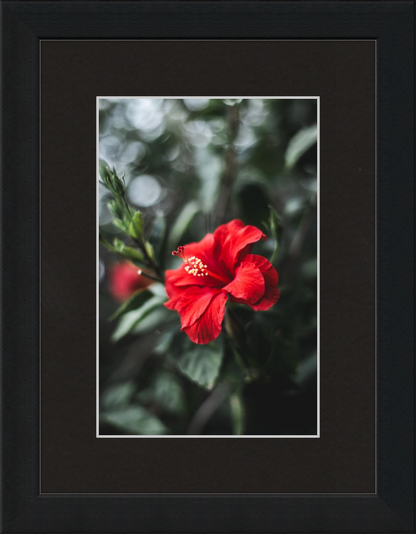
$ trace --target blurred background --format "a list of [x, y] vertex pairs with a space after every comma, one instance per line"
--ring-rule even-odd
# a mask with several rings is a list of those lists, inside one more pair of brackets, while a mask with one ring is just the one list
[[[99, 99], [99, 155], [120, 175], [125, 174], [128, 204], [142, 212], [147, 238], [162, 269], [178, 267], [178, 259], [170, 255], [178, 246], [200, 240], [219, 225], [236, 218], [260, 228], [268, 235], [267, 241], [253, 246], [253, 252], [271, 259], [279, 274], [280, 300], [267, 312], [255, 312], [246, 306], [235, 305], [235, 312], [244, 329], [244, 352], [241, 356], [249, 374], [240, 366], [234, 348], [224, 333], [209, 345], [194, 345], [180, 329], [179, 315], [163, 306], [166, 299], [163, 285], [137, 276], [137, 268], [101, 245], [99, 251], [99, 395], [100, 435], [316, 435], [317, 429], [317, 99]], [[108, 206], [111, 196], [108, 190], [99, 184], [99, 221], [101, 234], [110, 242], [121, 237]], [[270, 207], [275, 215], [271, 226]]]

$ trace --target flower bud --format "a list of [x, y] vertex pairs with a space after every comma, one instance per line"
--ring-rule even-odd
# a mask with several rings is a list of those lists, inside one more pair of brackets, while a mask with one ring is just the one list
[[121, 196], [125, 194], [125, 185], [123, 180], [116, 175], [115, 171], [112, 175], [111, 179], [112, 187], [113, 192], [118, 195]]
[[138, 274], [138, 269], [135, 265], [128, 261], [114, 264], [110, 270], [109, 285], [109, 290], [114, 299], [118, 301], [123, 301], [127, 299], [136, 292], [145, 289], [154, 282], [150, 279]]

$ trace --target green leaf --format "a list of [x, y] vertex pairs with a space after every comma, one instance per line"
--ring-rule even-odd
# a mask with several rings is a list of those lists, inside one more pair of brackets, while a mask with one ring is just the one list
[[156, 403], [164, 409], [165, 411], [175, 413], [180, 412], [184, 406], [184, 395], [180, 383], [176, 377], [170, 373], [161, 370], [149, 387], [139, 393], [138, 398], [143, 404], [152, 403]]
[[105, 409], [113, 409], [111, 408], [127, 405], [134, 394], [136, 389], [133, 382], [129, 381], [124, 383], [115, 385], [108, 388], [104, 391], [100, 398], [101, 407]]
[[104, 160], [100, 159], [99, 164], [99, 172], [102, 179], [102, 184], [110, 191], [116, 196], [123, 196], [125, 193], [125, 186], [124, 175], [120, 177], [117, 174], [115, 168], [111, 169], [107, 163]]
[[231, 415], [233, 427], [233, 431], [234, 435], [240, 435], [244, 434], [245, 418], [245, 413], [243, 400], [240, 393], [235, 393], [230, 396]]
[[129, 232], [128, 231], [128, 226], [124, 220], [119, 219], [115, 218], [113, 221], [113, 224], [120, 230], [125, 233]]
[[269, 207], [270, 213], [269, 217], [269, 221], [270, 233], [274, 240], [274, 246], [272, 255], [270, 261], [273, 265], [277, 257], [277, 254], [279, 249], [281, 236], [282, 236], [283, 226], [280, 218], [276, 211], [270, 206]]
[[304, 262], [303, 266], [302, 267], [302, 272], [303, 276], [307, 279], [316, 279], [317, 275], [317, 258], [315, 257]]
[[143, 240], [144, 224], [142, 214], [140, 211], [136, 211], [133, 217], [133, 219], [129, 227], [129, 232], [131, 236], [139, 240]]
[[243, 99], [239, 98], [240, 99], [224, 99], [223, 101], [225, 105], [229, 106], [233, 106], [237, 105], [241, 103]]
[[133, 328], [132, 333], [135, 334], [144, 334], [150, 332], [154, 332], [167, 323], [171, 322], [172, 316], [172, 312], [163, 306], [159, 306], [161, 307], [156, 308], [151, 311]]
[[113, 200], [108, 203], [108, 207], [111, 212], [114, 216], [115, 218], [122, 219], [124, 215], [123, 209], [120, 205], [118, 201], [114, 200]]
[[163, 244], [164, 244], [166, 233], [166, 220], [163, 214], [156, 214], [155, 218], [149, 237], [149, 241], [152, 245], [155, 251], [155, 256], [156, 254], [159, 258], [162, 254]]
[[123, 255], [130, 259], [134, 261], [143, 262], [144, 260], [144, 256], [142, 252], [137, 249], [128, 246], [124, 246], [123, 253]]
[[[153, 352], [154, 354], [159, 355], [163, 355], [167, 353], [174, 337], [174, 333], [173, 330], [168, 330], [161, 333], [159, 338], [154, 347]], [[179, 330], [180, 326], [178, 323], [178, 328]]]
[[305, 359], [300, 362], [297, 368], [296, 373], [294, 377], [294, 382], [301, 387], [305, 387], [311, 382], [316, 380], [317, 370], [317, 355], [315, 351]]
[[108, 164], [105, 160], [101, 159], [99, 159], [99, 173], [103, 181], [110, 175], [112, 174], [111, 171], [111, 170]]
[[167, 250], [172, 251], [176, 249], [181, 243], [180, 242], [183, 235], [187, 230], [192, 222], [197, 213], [200, 211], [200, 207], [199, 203], [195, 201], [191, 201], [186, 204], [176, 219], [169, 234], [168, 241]]
[[134, 261], [143, 262], [144, 258], [143, 254], [140, 250], [136, 249], [135, 249], [124, 244], [120, 239], [116, 238], [115, 238], [113, 242], [114, 246], [120, 254]]
[[144, 244], [147, 255], [154, 261], [155, 261], [155, 254], [154, 249], [152, 245], [149, 241], [146, 241]]
[[[179, 339], [175, 336], [174, 349], [170, 351], [170, 355], [177, 365], [181, 372], [193, 381], [206, 388], [212, 389], [218, 376], [223, 358], [222, 344], [212, 342], [207, 345], [198, 345]], [[185, 334], [181, 334], [183, 337]]]
[[153, 311], [157, 308], [162, 306], [166, 299], [159, 296], [154, 296], [148, 300], [139, 308], [128, 312], [122, 316], [115, 330], [112, 335], [112, 340], [116, 342], [126, 335]]
[[317, 125], [315, 124], [307, 128], [304, 128], [297, 132], [292, 138], [289, 142], [285, 155], [285, 165], [288, 170], [292, 169], [303, 154], [317, 142]]
[[149, 287], [149, 291], [154, 295], [156, 295], [165, 299], [167, 299], [167, 295], [165, 287], [163, 283], [154, 283]]
[[109, 319], [111, 321], [131, 311], [139, 308], [147, 301], [153, 296], [152, 292], [148, 290], [143, 290], [134, 294], [122, 304], [116, 311]]
[[131, 406], [125, 409], [115, 409], [105, 412], [100, 415], [100, 421], [111, 425], [129, 434], [152, 435], [159, 435], [167, 433], [167, 429], [163, 423], [157, 418], [151, 414], [141, 406]]

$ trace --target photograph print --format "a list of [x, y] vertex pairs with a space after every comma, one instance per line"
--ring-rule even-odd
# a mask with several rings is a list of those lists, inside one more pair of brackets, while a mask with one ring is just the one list
[[319, 437], [319, 97], [180, 97], [174, 98], [98, 97], [97, 105], [97, 437], [201, 437]]

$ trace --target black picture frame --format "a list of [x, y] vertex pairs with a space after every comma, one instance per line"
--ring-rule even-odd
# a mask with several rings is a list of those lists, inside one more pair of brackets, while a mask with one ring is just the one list
[[[414, 2], [136, 2], [18, 2], [1, 2], [2, 63], [1, 68], [1, 201], [2, 229], [1, 233], [2, 465], [2, 532], [318, 532], [415, 532], [414, 517], [414, 21]], [[47, 495], [39, 493], [39, 298], [40, 294], [39, 205], [39, 42], [46, 39], [371, 39], [377, 42], [377, 488], [376, 494], [182, 495]]]

